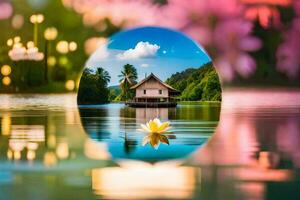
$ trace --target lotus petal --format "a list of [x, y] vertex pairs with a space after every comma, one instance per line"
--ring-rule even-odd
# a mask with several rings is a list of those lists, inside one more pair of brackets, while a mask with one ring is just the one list
[[159, 126], [157, 133], [158, 132], [159, 133], [164, 132], [165, 132], [165, 131], [169, 126], [170, 125], [169, 122], [165, 122], [163, 123]]
[[144, 146], [148, 143], [150, 142], [150, 136], [148, 135], [144, 137], [143, 140], [142, 145]]
[[142, 128], [145, 132], [150, 133], [151, 131], [146, 125], [142, 124], [141, 125]]
[[159, 127], [160, 127], [162, 123], [161, 122], [158, 118], [156, 118], [153, 120], [157, 125]]
[[149, 123], [150, 129], [152, 133], [157, 133], [158, 129], [158, 127], [157, 123], [153, 122], [155, 121], [150, 121]]

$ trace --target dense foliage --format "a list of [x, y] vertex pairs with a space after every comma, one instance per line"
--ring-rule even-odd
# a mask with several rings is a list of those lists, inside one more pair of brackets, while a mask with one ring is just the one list
[[109, 99], [110, 103], [112, 101], [116, 101], [117, 97], [121, 94], [122, 91], [119, 85], [115, 86], [110, 86], [109, 89], [110, 93], [109, 94]]
[[[102, 22], [103, 29], [99, 30], [89, 26], [85, 26], [82, 19], [83, 17], [71, 9], [63, 5], [63, 1], [59, 0], [31, 1], [25, 1], [11, 0], [14, 12], [10, 18], [5, 20], [0, 20], [0, 68], [6, 64], [12, 67], [12, 72], [10, 76], [12, 83], [8, 86], [2, 85], [2, 75], [0, 74], [0, 93], [13, 92], [66, 92], [65, 83], [68, 80], [77, 81], [81, 74], [82, 67], [86, 61], [90, 53], [86, 51], [87, 45], [87, 41], [92, 38], [97, 38], [101, 37], [106, 38], [120, 29], [111, 24], [108, 20]], [[53, 64], [48, 66], [48, 77], [49, 81], [45, 81], [44, 72], [45, 64], [45, 60], [39, 62], [25, 61], [14, 62], [8, 57], [8, 52], [11, 48], [6, 45], [8, 39], [13, 38], [16, 36], [21, 36], [21, 41], [25, 46], [28, 41], [33, 41], [33, 25], [29, 19], [31, 14], [43, 13], [45, 19], [38, 27], [38, 49], [46, 55], [46, 42], [44, 36], [44, 31], [50, 27], [55, 27], [58, 32], [57, 38], [55, 40], [48, 42], [48, 46], [47, 50], [48, 58], [52, 57]], [[60, 53], [55, 49], [59, 41], [75, 41], [78, 46], [76, 51], [65, 54]], [[22, 74], [27, 80], [22, 82], [19, 78]], [[19, 25], [15, 25], [16, 18]], [[22, 67], [26, 69], [21, 72]], [[81, 34], [73, 34], [79, 32]]]
[[190, 68], [182, 72], [178, 72], [167, 79], [166, 83], [167, 83], [181, 92], [180, 100], [195, 101], [201, 100], [204, 101], [221, 101], [221, 87], [218, 75], [212, 64], [213, 63], [208, 63], [197, 69]]
[[[2, 81], [0, 81], [0, 92], [5, 91], [14, 91], [19, 92], [17, 91], [22, 91], [26, 92], [26, 91], [30, 90], [31, 87], [37, 87], [44, 84], [46, 82], [45, 79], [45, 70], [43, 66], [43, 62], [29, 61], [23, 62], [25, 61], [17, 61], [19, 62], [14, 62], [13, 73], [9, 75], [12, 82], [9, 86], [7, 86], [3, 85]], [[0, 72], [0, 80], [1, 80], [6, 76], [3, 76]]]
[[[78, 104], [101, 104], [113, 101], [123, 101], [130, 100], [135, 96], [135, 91], [130, 89], [131, 86], [137, 83], [137, 73], [136, 69], [133, 65], [125, 64], [120, 75], [120, 85], [108, 87], [108, 84], [111, 78], [107, 71], [102, 68], [98, 68], [94, 71], [87, 67], [83, 72], [79, 87], [77, 101], [78, 99]], [[211, 63], [208, 63], [197, 69], [191, 67], [182, 72], [178, 72], [167, 79], [166, 83], [167, 83], [181, 92], [180, 99], [184, 101], [196, 101], [200, 100], [205, 101], [221, 101], [221, 87], [218, 75]]]
[[110, 81], [110, 77], [107, 71], [106, 71], [102, 68], [98, 68], [95, 73], [90, 69], [86, 68], [83, 72], [81, 79], [80, 84], [78, 91], [77, 102], [82, 105], [85, 104], [99, 104], [108, 103], [109, 101], [109, 94], [110, 92], [107, 86], [108, 82]]

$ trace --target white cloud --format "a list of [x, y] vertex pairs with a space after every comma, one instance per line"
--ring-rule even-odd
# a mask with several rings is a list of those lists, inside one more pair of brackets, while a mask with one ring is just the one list
[[108, 50], [107, 45], [102, 45], [104, 46], [99, 47], [90, 57], [85, 64], [86, 67], [93, 67], [93, 66], [95, 67], [99, 65], [99, 63], [103, 62], [104, 61], [108, 58], [109, 58], [110, 54], [109, 49]]
[[149, 67], [149, 64], [144, 63], [140, 65], [142, 66], [141, 67], [145, 68]]
[[144, 42], [140, 41], [142, 42], [138, 42], [134, 49], [129, 49], [120, 54], [117, 55], [118, 58], [122, 60], [135, 59], [144, 58], [148, 58], [155, 57], [156, 54], [160, 46], [156, 44], [151, 44], [148, 42]]

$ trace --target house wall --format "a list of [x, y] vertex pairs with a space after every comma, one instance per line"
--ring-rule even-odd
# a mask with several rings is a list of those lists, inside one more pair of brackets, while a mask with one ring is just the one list
[[162, 98], [166, 97], [167, 99], [168, 95], [168, 90], [163, 89], [162, 92], [162, 94], [159, 94], [159, 89], [145, 89], [146, 90], [146, 94], [144, 94], [144, 89], [138, 89], [137, 91], [136, 89], [136, 97], [140, 98], [141, 97], [153, 97]]
[[[152, 79], [154, 78], [150, 79], [141, 85], [136, 89], [136, 97], [140, 98], [145, 97], [150, 97], [165, 98], [169, 97], [169, 95], [168, 88], [167, 88], [163, 85], [154, 79]], [[162, 90], [162, 94], [159, 94], [159, 90]], [[144, 94], [144, 90], [146, 90], [146, 94]]]

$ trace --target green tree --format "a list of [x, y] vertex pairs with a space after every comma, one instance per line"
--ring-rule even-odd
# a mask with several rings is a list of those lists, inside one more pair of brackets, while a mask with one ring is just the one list
[[166, 82], [173, 87], [180, 91], [181, 91], [181, 100], [194, 101], [202, 100], [205, 101], [221, 101], [221, 87], [218, 75], [213, 66], [212, 63], [207, 63], [197, 69], [191, 68], [186, 70], [182, 72], [178, 72], [174, 74], [169, 78], [168, 78]]
[[99, 82], [100, 86], [104, 86], [107, 87], [107, 85], [109, 82], [111, 78], [108, 72], [106, 71], [102, 68], [98, 68], [97, 67], [96, 74], [98, 78], [98, 84]]
[[77, 98], [78, 104], [100, 104], [107, 103], [109, 100], [109, 90], [107, 86], [110, 79], [109, 73], [102, 68], [97, 68], [96, 73], [93, 73], [92, 69], [86, 68], [83, 72], [81, 79]]
[[122, 91], [118, 98], [117, 99], [121, 101], [124, 101], [132, 99], [134, 96], [134, 91], [130, 89], [131, 87], [137, 83], [137, 79], [138, 77], [136, 68], [132, 65], [131, 64], [127, 64], [125, 65], [124, 65], [120, 75], [119, 74], [119, 78], [121, 78], [119, 82], [120, 82], [120, 87]]
[[221, 87], [217, 73], [213, 72], [210, 72], [207, 76], [204, 85], [202, 97], [202, 100], [213, 100], [211, 101], [221, 100], [221, 93], [218, 91], [221, 91]]
[[110, 92], [108, 88], [108, 84], [111, 78], [108, 72], [106, 71], [102, 68], [97, 68], [96, 72], [97, 80], [97, 87], [99, 91], [100, 93], [101, 91], [102, 103], [107, 103], [109, 100], [109, 94]]

